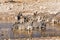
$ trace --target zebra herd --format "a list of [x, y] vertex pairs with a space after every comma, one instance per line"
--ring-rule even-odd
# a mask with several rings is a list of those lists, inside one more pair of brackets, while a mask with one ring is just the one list
[[[41, 29], [44, 28], [42, 29], [46, 28], [46, 21], [43, 17], [41, 18], [40, 19], [40, 15], [36, 13], [33, 14], [35, 15], [31, 15], [23, 16], [22, 13], [19, 13], [17, 16], [17, 22], [15, 24], [19, 23], [17, 24], [21, 25], [19, 24], [26, 24], [26, 26], [32, 26], [30, 29], [33, 29], [34, 27], [39, 28], [40, 28], [41, 25]], [[27, 27], [27, 28], [28, 28], [29, 27]], [[32, 28], [32, 27], [33, 27], [33, 28]]]

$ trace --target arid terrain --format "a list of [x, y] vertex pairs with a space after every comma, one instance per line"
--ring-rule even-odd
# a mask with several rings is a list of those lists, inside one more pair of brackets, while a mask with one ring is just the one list
[[[32, 14], [37, 11], [38, 13], [43, 12], [47, 12], [51, 14], [55, 14], [59, 12], [60, 11], [60, 7], [59, 4], [60, 6], [60, 1], [58, 0], [45, 0], [47, 1], [41, 0], [32, 0], [34, 1], [30, 0], [15, 0], [12, 2], [8, 2], [11, 0], [4, 0], [4, 3], [3, 0], [1, 0], [0, 5], [0, 16], [1, 14], [0, 18], [0, 22], [4, 22], [2, 23], [7, 22], [15, 22], [17, 20], [16, 17], [19, 12], [25, 13], [24, 14], [24, 15], [28, 14]], [[14, 3], [14, 1], [15, 1], [15, 2]], [[7, 15], [9, 16], [6, 16]]]

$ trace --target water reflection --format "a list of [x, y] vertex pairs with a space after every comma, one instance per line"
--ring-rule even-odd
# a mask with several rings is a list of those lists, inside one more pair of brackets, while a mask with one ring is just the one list
[[[0, 23], [0, 38], [6, 38], [7, 36], [8, 38], [29, 38], [29, 34], [25, 35], [25, 34], [20, 34], [19, 35], [17, 34], [17, 36], [15, 37], [11, 29], [13, 26], [12, 25], [13, 25], [13, 23]], [[60, 30], [59, 31], [55, 29], [48, 29], [45, 32], [44, 36], [48, 37], [47, 36], [60, 36]], [[41, 35], [41, 31], [38, 30], [38, 31], [36, 30], [34, 30], [32, 34], [31, 37], [34, 37], [35, 38], [35, 37], [42, 37], [43, 35]], [[7, 31], [4, 37], [1, 35], [1, 32], [4, 32], [6, 30]], [[1, 31], [3, 29], [3, 31]], [[8, 31], [7, 30], [8, 30]]]

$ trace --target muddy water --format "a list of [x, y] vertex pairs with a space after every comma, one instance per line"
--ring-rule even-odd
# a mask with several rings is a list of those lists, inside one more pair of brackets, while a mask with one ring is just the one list
[[[13, 23], [0, 23], [0, 32], [1, 34], [1, 29], [6, 29], [4, 30], [8, 29], [7, 34], [9, 38], [29, 38], [29, 35], [23, 35], [25, 34], [17, 35], [19, 36], [15, 37], [12, 31], [11, 30], [12, 26], [13, 28]], [[34, 38], [37, 37], [41, 37], [45, 35], [45, 37], [50, 36], [60, 36], [60, 30], [56, 30], [56, 28], [54, 29], [50, 28], [52, 29], [47, 28], [47, 30], [46, 30], [44, 35], [41, 35], [41, 31], [33, 31], [32, 37]], [[0, 38], [4, 38], [8, 37], [6, 35], [3, 37], [3, 35], [2, 37], [0, 33]]]

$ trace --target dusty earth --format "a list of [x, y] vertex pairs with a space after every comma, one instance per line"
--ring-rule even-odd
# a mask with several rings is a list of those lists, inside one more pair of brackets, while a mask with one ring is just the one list
[[51, 14], [55, 14], [60, 11], [60, 7], [59, 4], [60, 6], [60, 1], [58, 0], [13, 0], [13, 2], [9, 2], [12, 0], [1, 0], [0, 3], [0, 22], [5, 23], [5, 22], [10, 23], [12, 22], [13, 23], [18, 20], [17, 19], [16, 17], [19, 12], [25, 13], [24, 14], [24, 15], [28, 14], [32, 14], [37, 11], [39, 12], [37, 13], [42, 12], [47, 12]]

